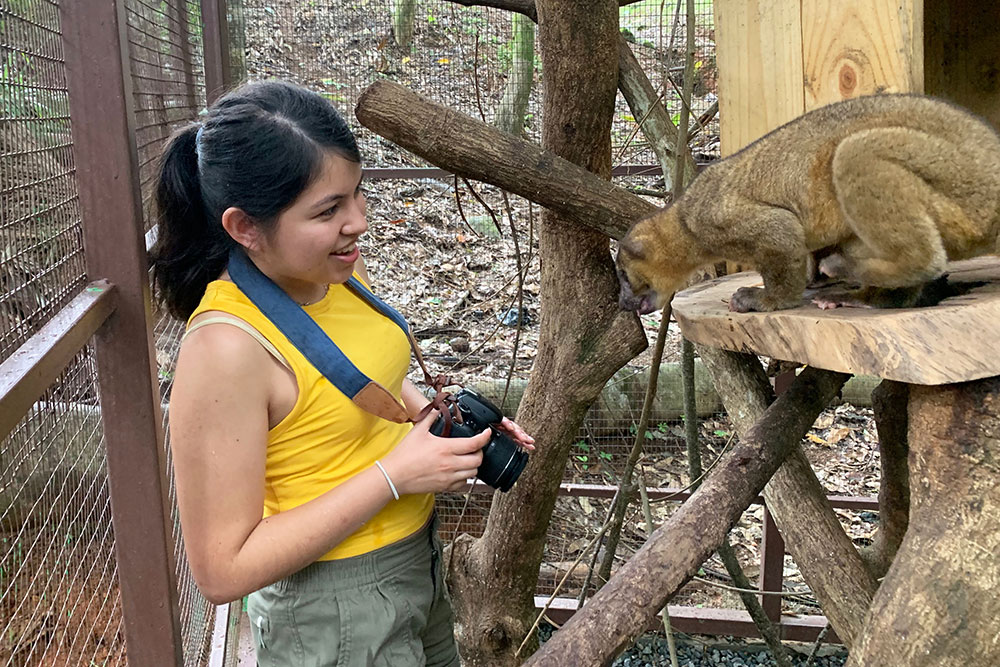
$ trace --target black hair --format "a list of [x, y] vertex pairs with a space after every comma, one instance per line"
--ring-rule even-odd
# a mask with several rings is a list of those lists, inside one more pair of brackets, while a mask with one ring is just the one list
[[221, 225], [222, 213], [229, 207], [241, 208], [264, 233], [271, 233], [280, 213], [293, 203], [319, 174], [325, 153], [331, 151], [352, 162], [362, 162], [355, 138], [337, 110], [323, 96], [286, 82], [267, 81], [247, 84], [223, 96], [209, 108], [202, 122], [179, 129], [168, 141], [162, 154], [156, 192], [158, 238], [150, 256], [156, 295], [174, 316], [185, 320], [195, 311], [209, 282], [221, 275], [234, 242]]

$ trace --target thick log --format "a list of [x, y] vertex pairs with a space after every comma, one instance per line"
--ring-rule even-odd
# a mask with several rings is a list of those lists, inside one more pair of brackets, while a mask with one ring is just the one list
[[356, 110], [357, 119], [366, 127], [441, 168], [463, 176], [488, 183], [532, 201], [615, 239], [621, 238], [633, 221], [657, 211], [657, 207], [577, 165], [529, 142], [515, 137], [447, 107], [433, 102], [396, 83], [383, 80], [371, 85], [360, 97]]
[[862, 636], [852, 652], [848, 666], [878, 665], [916, 667], [990, 667], [1000, 664], [1000, 512], [1000, 376], [984, 380], [941, 387], [911, 386], [909, 411], [910, 521], [904, 540], [873, 603]]
[[[877, 583], [840, 524], [800, 446], [797, 441], [791, 453], [764, 490], [765, 500], [791, 554], [841, 640], [850, 647], [861, 631], [864, 618], [877, 588]], [[771, 388], [755, 355], [734, 353], [706, 347], [698, 351], [716, 382], [716, 386], [738, 433], [746, 433], [764, 409], [772, 395]]]
[[881, 473], [879, 495], [879, 527], [872, 545], [861, 554], [874, 576], [881, 578], [886, 574], [904, 536], [908, 525], [910, 496], [907, 459], [908, 455], [908, 413], [909, 385], [886, 380], [872, 391], [872, 403], [879, 441]]
[[530, 665], [599, 665], [608, 663], [647, 627], [647, 623], [720, 544], [731, 527], [807, 431], [819, 414], [847, 379], [846, 375], [808, 369], [795, 379], [791, 387], [766, 410], [759, 420], [723, 458], [701, 486], [591, 600], [525, 664]]

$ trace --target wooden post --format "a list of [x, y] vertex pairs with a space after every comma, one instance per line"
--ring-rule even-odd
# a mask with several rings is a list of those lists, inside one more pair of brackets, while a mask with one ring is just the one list
[[171, 530], [157, 375], [151, 335], [152, 327], [146, 253], [142, 232], [142, 207], [134, 129], [133, 96], [128, 56], [124, 0], [75, 0], [60, 4], [74, 150], [88, 272], [91, 280], [106, 279], [118, 288], [118, 307], [95, 337], [101, 408], [105, 438], [120, 590], [129, 664], [147, 667], [180, 666], [183, 660]]
[[207, 105], [210, 105], [232, 86], [231, 68], [229, 50], [229, 37], [226, 6], [226, 0], [201, 0], [201, 6], [203, 25], [204, 62]]

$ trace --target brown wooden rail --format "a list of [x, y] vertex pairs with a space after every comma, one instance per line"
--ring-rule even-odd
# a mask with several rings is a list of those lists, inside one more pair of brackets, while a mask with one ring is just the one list
[[115, 307], [115, 286], [102, 279], [90, 284], [36, 333], [23, 344], [7, 359], [0, 364], [0, 440], [5, 439], [29, 411], [31, 407], [54, 382], [79, 351], [84, 348], [101, 325], [108, 319]]

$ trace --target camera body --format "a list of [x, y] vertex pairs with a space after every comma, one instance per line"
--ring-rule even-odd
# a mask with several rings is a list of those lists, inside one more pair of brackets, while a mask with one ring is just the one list
[[[492, 403], [475, 392], [468, 389], [461, 389], [456, 396], [457, 406], [463, 418], [462, 424], [453, 419], [449, 437], [470, 437], [480, 434], [489, 426], [492, 435], [483, 450], [483, 459], [476, 476], [490, 486], [505, 492], [511, 488], [522, 472], [528, 460], [528, 454], [522, 450], [512, 438], [494, 426], [502, 421], [504, 415]], [[445, 425], [444, 416], [439, 416], [431, 427], [430, 432], [434, 435], [441, 436]]]

